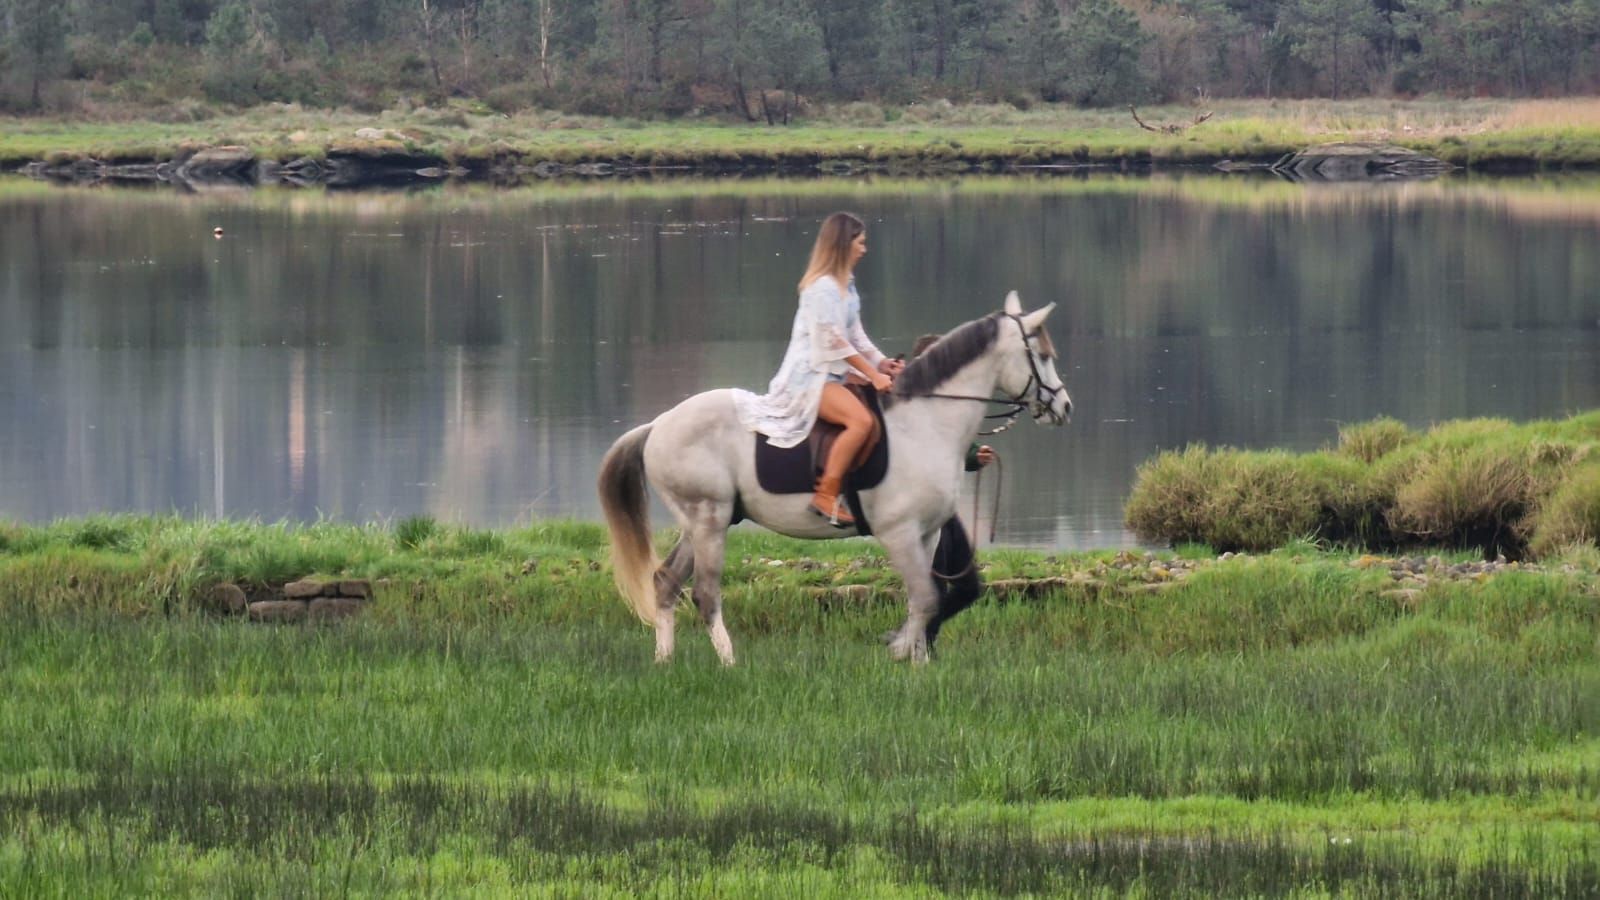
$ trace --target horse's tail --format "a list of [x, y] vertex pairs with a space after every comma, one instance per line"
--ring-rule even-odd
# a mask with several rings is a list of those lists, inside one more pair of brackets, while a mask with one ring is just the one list
[[598, 480], [598, 493], [610, 533], [614, 576], [617, 586], [642, 621], [654, 627], [656, 613], [654, 576], [661, 563], [651, 542], [643, 449], [653, 425], [647, 424], [631, 430], [616, 441], [601, 461]]

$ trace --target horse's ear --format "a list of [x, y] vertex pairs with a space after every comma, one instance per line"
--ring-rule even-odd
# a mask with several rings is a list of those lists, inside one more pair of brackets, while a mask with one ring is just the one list
[[1004, 308], [1004, 312], [1009, 315], [1021, 315], [1023, 311], [1017, 291], [1013, 290], [1008, 293], [1005, 299]]
[[1021, 320], [1028, 331], [1031, 332], [1038, 328], [1057, 305], [1053, 302], [1046, 306], [1022, 316]]

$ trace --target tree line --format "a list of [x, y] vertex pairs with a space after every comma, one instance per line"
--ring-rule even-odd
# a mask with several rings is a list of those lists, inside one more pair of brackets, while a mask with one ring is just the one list
[[57, 108], [89, 90], [106, 101], [148, 106], [190, 99], [240, 105], [274, 101], [380, 110], [407, 96], [432, 104], [453, 96], [476, 98], [501, 111], [538, 107], [611, 115], [721, 114], [785, 122], [799, 102], [900, 104], [939, 96], [955, 101], [1103, 105], [1231, 97], [1448, 95], [1540, 96], [1594, 91], [1600, 81], [1600, 0], [0, 0], [0, 105], [13, 112]]

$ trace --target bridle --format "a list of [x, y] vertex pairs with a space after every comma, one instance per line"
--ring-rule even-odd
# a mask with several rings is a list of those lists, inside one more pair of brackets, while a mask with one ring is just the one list
[[1004, 419], [1002, 423], [993, 429], [978, 432], [982, 437], [1001, 433], [1011, 428], [1024, 410], [1032, 409], [1032, 417], [1036, 422], [1052, 412], [1056, 395], [1065, 390], [1063, 386], [1051, 387], [1043, 381], [1033, 349], [1029, 343], [1032, 336], [1019, 316], [1011, 313], [1001, 314], [1016, 323], [1023, 337], [1024, 353], [1030, 368], [1029, 380], [1017, 395], [1007, 398], [1002, 398], [932, 392], [912, 394], [906, 396], [970, 401], [1011, 406], [1008, 411], [985, 415], [984, 419]]

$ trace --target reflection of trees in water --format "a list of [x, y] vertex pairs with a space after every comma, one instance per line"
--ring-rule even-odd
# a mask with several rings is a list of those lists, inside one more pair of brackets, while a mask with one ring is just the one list
[[1599, 314], [1593, 219], [1541, 188], [1508, 193], [1437, 186], [1318, 191], [1264, 182], [1146, 181], [949, 184], [938, 188], [853, 185], [839, 192], [707, 189], [703, 194], [448, 195], [261, 195], [217, 201], [100, 192], [23, 195], [0, 206], [0, 514], [38, 517], [124, 508], [358, 518], [430, 510], [485, 522], [594, 512], [591, 485], [599, 454], [618, 433], [701, 388], [765, 385], [789, 334], [798, 276], [819, 218], [843, 206], [867, 217], [871, 250], [859, 273], [868, 328], [889, 353], [997, 307], [1006, 289], [1019, 288], [1027, 304], [1062, 303], [1052, 325], [1081, 414], [1063, 433], [1023, 428], [1000, 442], [1007, 461], [1005, 509], [1016, 536], [1048, 540], [1062, 528], [1114, 532], [1133, 467], [1154, 450], [1193, 441], [1310, 446], [1332, 438], [1338, 422], [1391, 413], [1418, 425], [1444, 416], [1557, 414], [1595, 401], [1597, 355], [1590, 340]]

